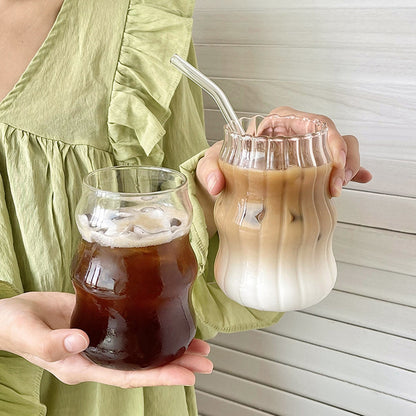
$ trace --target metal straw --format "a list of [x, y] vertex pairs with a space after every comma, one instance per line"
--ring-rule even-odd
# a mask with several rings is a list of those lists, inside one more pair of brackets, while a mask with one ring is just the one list
[[214, 100], [217, 104], [225, 120], [234, 130], [235, 127], [240, 134], [245, 135], [245, 133], [229, 101], [223, 91], [215, 83], [186, 61], [176, 54], [170, 59], [170, 62], [186, 76], [207, 92]]

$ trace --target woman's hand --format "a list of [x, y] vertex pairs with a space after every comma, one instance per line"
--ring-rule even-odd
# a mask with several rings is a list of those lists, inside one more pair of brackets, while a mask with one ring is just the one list
[[[311, 119], [318, 119], [327, 123], [328, 127], [328, 144], [333, 157], [334, 168], [333, 168], [330, 180], [330, 189], [331, 195], [335, 197], [341, 195], [342, 186], [346, 185], [350, 180], [362, 183], [366, 183], [370, 181], [372, 177], [371, 173], [360, 165], [359, 143], [356, 137], [350, 135], [342, 136], [337, 130], [333, 121], [325, 116], [302, 112], [289, 107], [278, 107], [271, 111], [271, 114], [278, 114], [282, 116], [290, 115], [294, 115]], [[208, 150], [205, 155], [200, 161], [197, 168], [197, 177], [202, 186], [210, 195], [215, 196], [223, 189], [225, 182], [223, 175], [218, 166], [218, 157], [221, 146], [221, 142], [217, 142]]]
[[203, 341], [194, 339], [183, 356], [164, 366], [148, 370], [128, 371], [115, 370], [99, 366], [79, 354], [88, 347], [89, 340], [87, 334], [81, 330], [69, 328], [71, 315], [75, 304], [75, 295], [66, 293], [46, 292], [29, 292], [7, 299], [0, 300], [0, 315], [2, 319], [0, 326], [0, 350], [4, 350], [21, 356], [30, 362], [50, 372], [63, 382], [67, 384], [77, 384], [82, 382], [91, 381], [127, 388], [147, 386], [174, 385], [192, 385], [196, 382], [194, 373], [210, 373], [212, 369], [212, 362], [205, 357], [209, 352], [209, 345]]

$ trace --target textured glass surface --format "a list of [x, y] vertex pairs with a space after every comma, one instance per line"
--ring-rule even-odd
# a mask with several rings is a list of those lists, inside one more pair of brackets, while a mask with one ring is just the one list
[[332, 290], [336, 277], [336, 266], [332, 250], [332, 236], [336, 221], [335, 209], [329, 195], [329, 179], [332, 168], [331, 158], [327, 148], [327, 127], [322, 121], [273, 115], [264, 117], [258, 116], [241, 119], [247, 134], [241, 135], [226, 128], [224, 142], [220, 156], [220, 166], [226, 178], [226, 187], [216, 202], [215, 217], [220, 237], [220, 245], [215, 264], [216, 281], [226, 295], [239, 303], [259, 310], [280, 311], [303, 309], [322, 300]]

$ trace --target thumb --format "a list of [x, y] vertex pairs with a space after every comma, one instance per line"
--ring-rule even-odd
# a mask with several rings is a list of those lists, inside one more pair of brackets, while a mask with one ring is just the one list
[[199, 181], [208, 192], [209, 194], [214, 196], [218, 194], [223, 189], [225, 182], [224, 177], [219, 167], [218, 162], [218, 157], [222, 142], [217, 142], [206, 151], [205, 155], [199, 162], [196, 171], [197, 176]]
[[44, 360], [50, 362], [61, 360], [70, 355], [80, 353], [88, 347], [89, 341], [88, 336], [83, 331], [76, 329], [63, 329], [51, 330], [49, 329], [39, 341], [38, 347], [35, 355]]
[[76, 354], [81, 352], [87, 348], [89, 344], [89, 341], [87, 336], [81, 331], [73, 331], [69, 334], [70, 335], [66, 334], [63, 342], [66, 351], [72, 354]]
[[88, 347], [89, 339], [86, 333], [79, 329], [52, 329], [45, 323], [36, 319], [26, 319], [25, 324], [16, 329], [19, 334], [15, 337], [17, 349], [16, 353], [20, 355], [30, 355], [35, 356], [45, 361], [51, 362], [60, 360], [70, 355], [79, 353]]

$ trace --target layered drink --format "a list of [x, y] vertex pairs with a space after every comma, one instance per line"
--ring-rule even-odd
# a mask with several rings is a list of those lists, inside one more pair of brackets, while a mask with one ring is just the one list
[[293, 123], [298, 130], [304, 120], [280, 118], [276, 115], [259, 121], [262, 131], [244, 136], [229, 131], [226, 135], [219, 163], [226, 180], [226, 186], [215, 205], [215, 219], [219, 233], [220, 245], [215, 264], [215, 275], [217, 283], [227, 296], [245, 306], [268, 311], [286, 311], [305, 308], [322, 300], [330, 291], [334, 285], [336, 277], [336, 265], [332, 250], [332, 236], [336, 221], [335, 210], [329, 194], [329, 180], [332, 168], [329, 153], [324, 150], [326, 143], [326, 131], [308, 119], [310, 132], [296, 132]]

